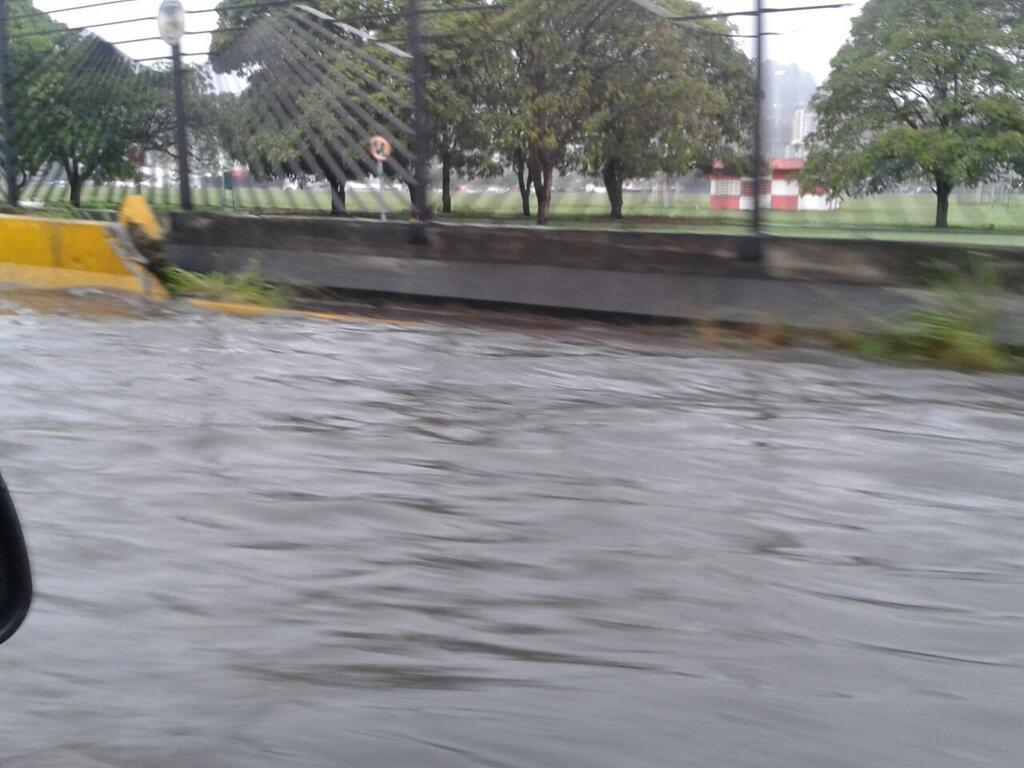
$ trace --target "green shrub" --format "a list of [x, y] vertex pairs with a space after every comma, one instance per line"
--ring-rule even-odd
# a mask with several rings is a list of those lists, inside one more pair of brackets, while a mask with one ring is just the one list
[[202, 274], [181, 269], [177, 267], [170, 266], [161, 270], [161, 278], [169, 292], [178, 296], [190, 296], [215, 301], [253, 304], [262, 306], [279, 307], [287, 305], [292, 297], [291, 291], [276, 284], [267, 281], [255, 271], [232, 273], [215, 272], [208, 274]]
[[931, 282], [937, 298], [936, 306], [915, 310], [901, 323], [891, 324], [881, 333], [862, 336], [855, 347], [863, 355], [906, 360], [937, 362], [952, 367], [971, 370], [1009, 371], [1019, 369], [1021, 361], [1008, 349], [996, 341], [994, 326], [997, 305], [1002, 295], [998, 277], [989, 259], [980, 254], [971, 254], [968, 272], [963, 272], [949, 265], [936, 265], [936, 276]]

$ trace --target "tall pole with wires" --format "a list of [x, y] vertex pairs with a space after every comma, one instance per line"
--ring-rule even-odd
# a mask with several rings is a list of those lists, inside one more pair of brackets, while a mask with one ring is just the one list
[[427, 201], [428, 182], [427, 175], [428, 143], [426, 112], [426, 66], [421, 27], [421, 12], [419, 0], [408, 0], [407, 10], [408, 16], [408, 38], [409, 52], [412, 56], [413, 124], [414, 135], [412, 149], [414, 157], [414, 210], [416, 218], [422, 222], [427, 220], [429, 216]]
[[763, 151], [763, 121], [764, 83], [763, 70], [764, 66], [763, 47], [764, 36], [763, 23], [763, 0], [755, 0], [754, 35], [754, 103], [752, 160], [754, 184], [752, 219], [752, 227], [756, 238], [760, 238], [762, 231], [761, 189], [762, 183]]
[[751, 14], [754, 18], [754, 54], [753, 93], [753, 115], [751, 155], [751, 176], [753, 180], [753, 194], [751, 216], [752, 237], [746, 239], [741, 247], [739, 256], [741, 260], [751, 262], [762, 262], [764, 254], [762, 232], [763, 228], [761, 198], [763, 155], [763, 103], [764, 99], [763, 54], [764, 31], [763, 26], [764, 9], [763, 0], [754, 0], [754, 9]]
[[3, 159], [7, 204], [11, 207], [17, 207], [19, 194], [18, 185], [17, 151], [15, 139], [14, 102], [12, 89], [13, 77], [9, 45], [8, 13], [9, 7], [9, 0], [0, 0], [0, 92], [0, 118], [3, 124]]
[[763, 138], [764, 68], [764, 18], [766, 14], [814, 11], [846, 7], [849, 2], [821, 3], [804, 6], [779, 8], [765, 7], [763, 0], [754, 0], [753, 9], [748, 11], [710, 13], [681, 16], [671, 15], [649, 0], [631, 0], [636, 3], [671, 21], [688, 23], [712, 19], [727, 19], [732, 17], [749, 16], [754, 18], [754, 37], [753, 112], [753, 132], [751, 152], [751, 176], [754, 184], [751, 223], [753, 236], [742, 241], [739, 257], [744, 261], [760, 262], [763, 257], [763, 220], [761, 202], [761, 188], [764, 178], [763, 169], [764, 161]]

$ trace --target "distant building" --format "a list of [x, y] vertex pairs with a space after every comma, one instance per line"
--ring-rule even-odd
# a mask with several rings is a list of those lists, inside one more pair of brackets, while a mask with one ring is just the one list
[[[819, 211], [836, 210], [839, 206], [839, 200], [830, 199], [828, 190], [821, 188], [810, 190], [802, 189], [799, 176], [806, 163], [801, 157], [770, 160], [771, 179], [761, 179], [760, 205], [763, 210], [790, 211], [814, 210]], [[752, 177], [742, 177], [716, 169], [711, 179], [710, 207], [712, 211], [734, 210], [743, 211], [753, 209], [755, 182]]]
[[816, 89], [816, 81], [812, 75], [802, 70], [794, 64], [784, 64], [769, 61], [765, 62], [765, 90], [766, 96], [764, 108], [765, 144], [765, 156], [782, 158], [792, 156], [792, 145], [796, 127], [796, 113], [800, 110], [806, 111], [810, 101]]
[[[751, 177], [742, 177], [717, 170], [711, 175], [710, 202], [710, 210], [715, 211], [737, 211], [752, 210], [754, 206], [754, 196], [755, 180]], [[771, 180], [761, 179], [760, 204], [763, 209], [771, 207]]]
[[790, 150], [786, 157], [801, 158], [806, 158], [806, 137], [815, 130], [817, 121], [815, 113], [808, 108], [795, 109], [792, 120], [792, 138], [790, 144]]

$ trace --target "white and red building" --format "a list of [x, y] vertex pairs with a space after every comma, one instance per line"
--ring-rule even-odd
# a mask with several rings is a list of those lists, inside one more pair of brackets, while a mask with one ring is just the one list
[[[819, 211], [833, 210], [839, 208], [839, 201], [830, 197], [827, 190], [822, 188], [811, 190], [801, 189], [799, 176], [806, 163], [801, 157], [770, 160], [771, 178], [761, 179], [760, 198], [760, 207], [765, 210], [792, 211], [812, 210]], [[711, 188], [710, 207], [712, 211], [731, 210], [745, 211], [754, 209], [754, 178], [728, 174], [717, 167], [711, 177]]]

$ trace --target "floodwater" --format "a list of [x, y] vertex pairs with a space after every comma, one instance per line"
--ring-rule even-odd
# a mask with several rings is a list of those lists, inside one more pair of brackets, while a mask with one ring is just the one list
[[7, 768], [354, 766], [427, 768], [1020, 767], [1024, 752], [1024, 377], [979, 376], [871, 364], [821, 351], [709, 348], [672, 332], [551, 321], [523, 326], [430, 319], [409, 326], [286, 318], [235, 318], [183, 310], [147, 317], [13, 312], [0, 318], [0, 462], [24, 519], [38, 583], [37, 602], [22, 632], [0, 649], [0, 764]]

